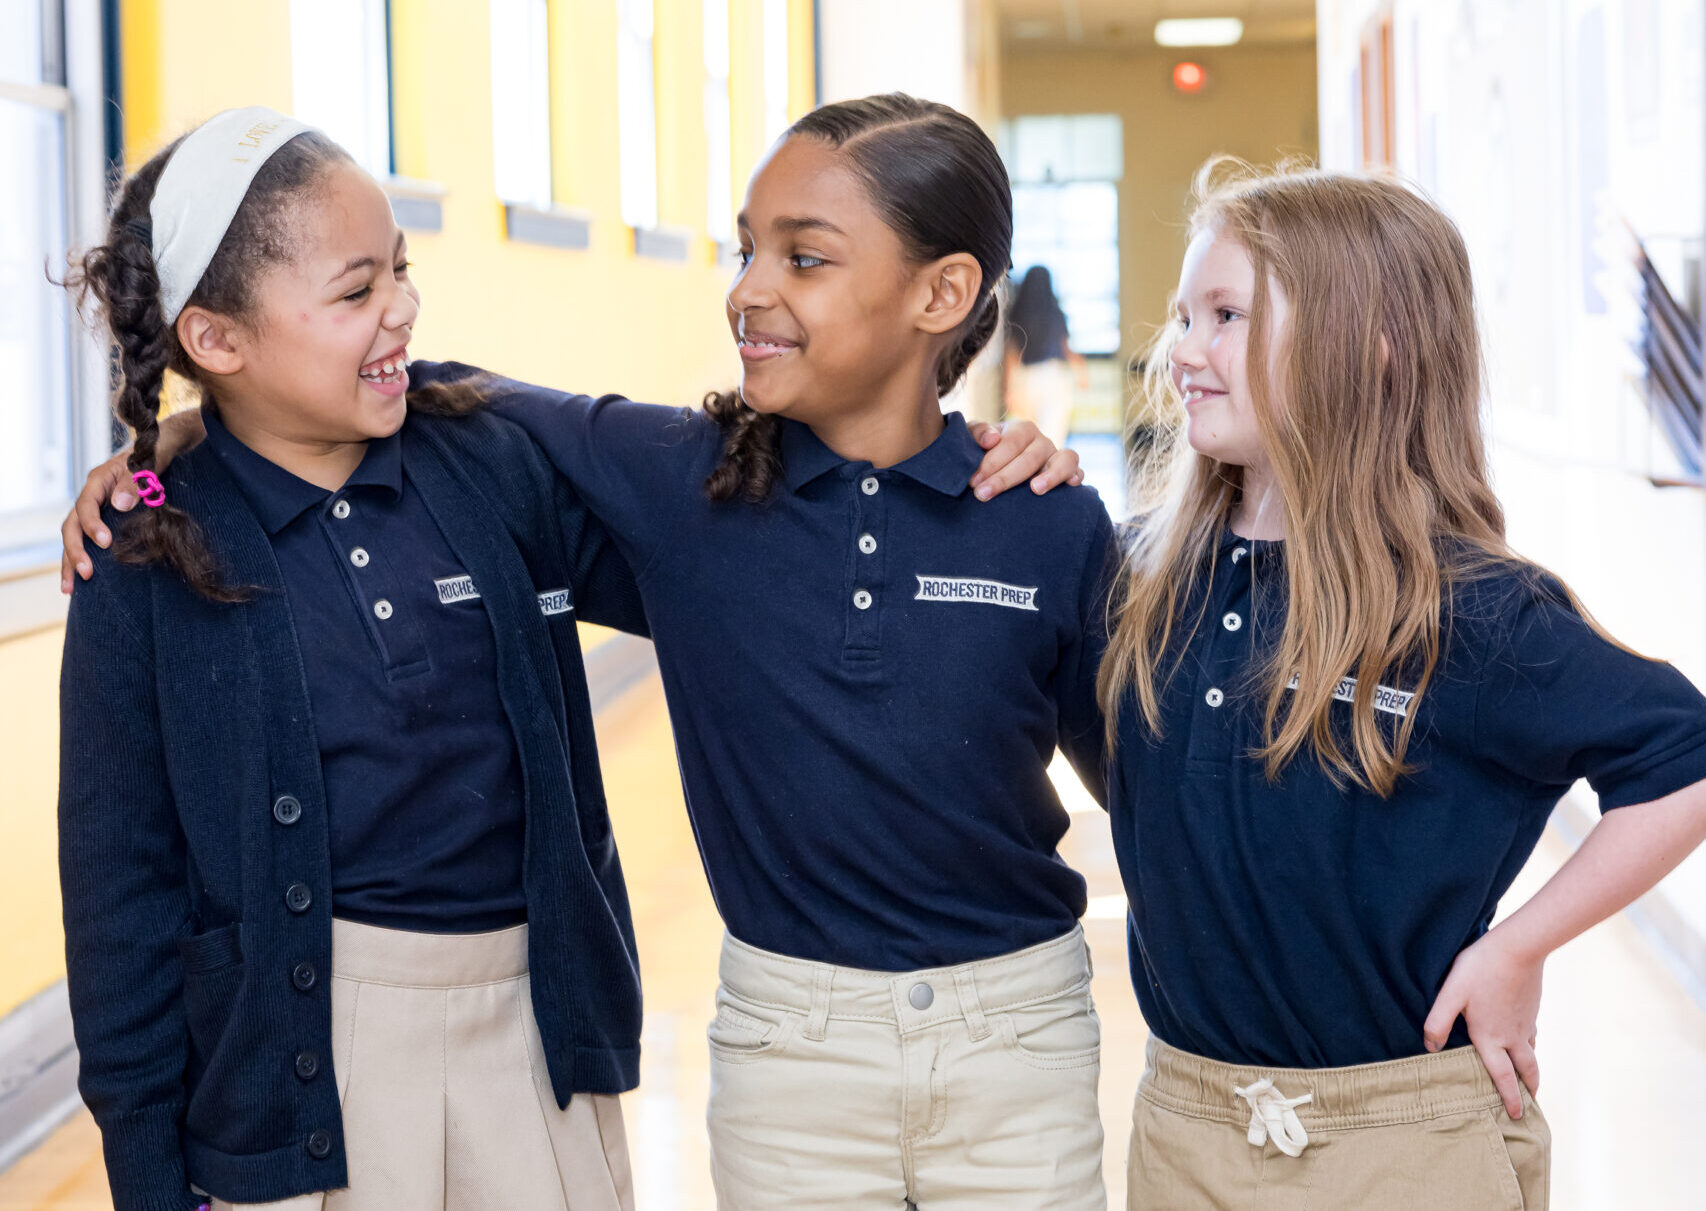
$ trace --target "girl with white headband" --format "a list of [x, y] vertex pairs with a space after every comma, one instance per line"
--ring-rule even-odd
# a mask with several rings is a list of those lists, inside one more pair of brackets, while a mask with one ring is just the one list
[[[117, 414], [137, 431], [130, 461], [145, 507], [113, 524], [118, 542], [71, 604], [64, 657], [60, 835], [68, 972], [84, 1097], [101, 1128], [114, 1207], [126, 1211], [283, 1202], [291, 1211], [488, 1206], [613, 1211], [634, 1205], [618, 1099], [638, 1081], [639, 983], [629, 910], [600, 782], [576, 617], [644, 633], [633, 577], [605, 535], [526, 437], [501, 419], [406, 417], [403, 361], [420, 303], [384, 193], [325, 136], [264, 109], [223, 113], [150, 160], [124, 185], [105, 243], [82, 258], [70, 283], [98, 301], [121, 355]], [[202, 387], [209, 440], [156, 476], [153, 465], [163, 371], [169, 367]]]

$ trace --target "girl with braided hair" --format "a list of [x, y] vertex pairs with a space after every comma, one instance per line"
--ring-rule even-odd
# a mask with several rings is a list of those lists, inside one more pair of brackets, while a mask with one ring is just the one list
[[[575, 617], [645, 633], [629, 566], [523, 433], [490, 413], [451, 419], [409, 413], [403, 360], [420, 306], [401, 235], [380, 187], [325, 135], [263, 108], [220, 113], [151, 159], [124, 183], [105, 241], [76, 262], [68, 284], [96, 303], [118, 350], [117, 413], [137, 434], [123, 465], [145, 507], [104, 521], [118, 539], [70, 605], [63, 661], [59, 841], [69, 990], [84, 1098], [99, 1126], [116, 1211], [261, 1204], [290, 1211], [511, 1206], [569, 1211], [632, 1211], [632, 1185], [617, 1095], [637, 1082], [641, 993], [629, 909], [600, 780]], [[207, 441], [165, 469], [157, 416], [167, 367], [202, 389]]]
[[701, 412], [511, 387], [495, 409], [530, 432], [605, 521], [638, 574], [671, 711], [686, 796], [709, 881], [727, 928], [711, 1046], [710, 1145], [719, 1205], [728, 1211], [915, 1206], [922, 1211], [1104, 1208], [1097, 1087], [1100, 1047], [1084, 936], [1085, 882], [1056, 852], [1068, 819], [1045, 772], [1057, 744], [1100, 796], [1104, 730], [1094, 697], [1113, 527], [1090, 488], [979, 498], [979, 447], [960, 416], [940, 406], [999, 325], [996, 288], [1009, 266], [1012, 192], [996, 149], [975, 122], [945, 106], [892, 94], [824, 106], [795, 123], [755, 170], [739, 220], [740, 262], [726, 305], [744, 369], [739, 391], [710, 398]]

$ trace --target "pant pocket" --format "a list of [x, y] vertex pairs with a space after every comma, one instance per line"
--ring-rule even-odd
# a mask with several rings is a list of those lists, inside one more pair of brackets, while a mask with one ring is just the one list
[[1522, 1211], [1546, 1211], [1549, 1203], [1551, 1145], [1550, 1127], [1542, 1111], [1524, 1089], [1524, 1111], [1522, 1119], [1512, 1120], [1501, 1108], [1490, 1113], [1497, 1127], [1504, 1157], [1516, 1179]]
[[1100, 1042], [1100, 1025], [1087, 984], [1050, 1000], [1005, 1011], [993, 1016], [1008, 1051], [1022, 1062], [1034, 1068], [1049, 1070], [1092, 1066], [1099, 1062]]
[[717, 1012], [706, 1031], [712, 1060], [728, 1063], [749, 1063], [783, 1054], [791, 1043], [801, 1020], [800, 1013], [748, 1001], [722, 986], [717, 993]]

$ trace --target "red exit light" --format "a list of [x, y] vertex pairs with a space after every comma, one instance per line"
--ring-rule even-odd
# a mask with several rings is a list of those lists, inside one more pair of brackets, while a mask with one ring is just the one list
[[1207, 73], [1201, 65], [1195, 62], [1185, 61], [1177, 64], [1173, 69], [1172, 78], [1174, 86], [1180, 92], [1186, 94], [1200, 93], [1206, 85]]

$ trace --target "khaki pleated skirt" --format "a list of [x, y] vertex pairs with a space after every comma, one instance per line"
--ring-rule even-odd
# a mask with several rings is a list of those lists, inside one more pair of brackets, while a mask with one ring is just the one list
[[611, 1095], [576, 1094], [565, 1111], [556, 1104], [531, 1003], [526, 925], [489, 933], [440, 935], [399, 931], [333, 920], [333, 1068], [342, 1110], [350, 1186], [262, 1205], [272, 1211], [481, 1211], [500, 1208], [533, 1211], [633, 1211], [631, 1173], [619, 1100]]

